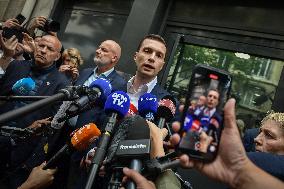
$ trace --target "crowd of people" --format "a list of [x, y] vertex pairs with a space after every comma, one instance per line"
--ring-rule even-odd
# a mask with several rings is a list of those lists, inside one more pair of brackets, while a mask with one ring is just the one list
[[[137, 69], [134, 75], [128, 79], [120, 72], [115, 69], [123, 51], [116, 41], [108, 39], [100, 43], [95, 51], [93, 67], [80, 70], [83, 60], [78, 49], [71, 47], [64, 50], [61, 42], [55, 33], [47, 31], [45, 35], [36, 36], [34, 32], [36, 28], [43, 28], [47, 19], [40, 16], [35, 18], [26, 30], [21, 41], [14, 35], [10, 38], [4, 38], [0, 33], [0, 42], [2, 54], [0, 61], [2, 72], [0, 80], [0, 96], [12, 96], [16, 94], [12, 87], [22, 78], [31, 78], [36, 86], [28, 92], [27, 96], [51, 96], [70, 85], [88, 86], [99, 78], [107, 79], [110, 83], [113, 91], [125, 91], [129, 96], [132, 105], [138, 108], [138, 101], [141, 95], [148, 93], [155, 95], [158, 101], [171, 95], [158, 84], [157, 76], [164, 66], [167, 49], [167, 45], [161, 36], [153, 34], [146, 35], [141, 41], [133, 57]], [[63, 159], [55, 168], [43, 169], [46, 163], [66, 142], [73, 131], [89, 123], [95, 123], [100, 130], [104, 130], [104, 123], [107, 116], [101, 103], [63, 122], [58, 120], [59, 114], [68, 108], [70, 104], [67, 100], [62, 103], [58, 102], [7, 122], [3, 125], [22, 129], [27, 128], [38, 130], [46, 128], [53, 124], [61, 124], [60, 129], [35, 135], [27, 140], [16, 140], [8, 136], [0, 136], [1, 166], [1, 185], [11, 188], [27, 189], [38, 188], [84, 188], [92, 158], [96, 153], [97, 142], [92, 143], [86, 151], [76, 151]], [[210, 129], [204, 125], [197, 128], [193, 124], [182, 126], [192, 130], [203, 130], [197, 133], [204, 141], [198, 149], [206, 152], [210, 147], [220, 143], [216, 159], [212, 162], [206, 163], [189, 158], [186, 154], [179, 156], [180, 164], [185, 168], [195, 168], [209, 177], [224, 183], [233, 188], [284, 188], [284, 183], [274, 177], [278, 177], [283, 180], [283, 169], [280, 168], [284, 153], [284, 113], [271, 113], [263, 120], [258, 137], [255, 136], [256, 152], [246, 154], [236, 123], [235, 102], [232, 98], [226, 104], [224, 110], [224, 129], [220, 139], [215, 134], [211, 134], [212, 138], [205, 137], [210, 133], [218, 132], [220, 117], [215, 110], [219, 102], [219, 93], [215, 90], [207, 90], [207, 96], [200, 96], [197, 102], [192, 104], [189, 110], [191, 115], [190, 120], [201, 115], [208, 117], [215, 127]], [[181, 184], [171, 169], [167, 169], [151, 180], [136, 171], [125, 167], [122, 171], [125, 176], [122, 181], [122, 185], [129, 180], [135, 181], [137, 188], [182, 188]], [[164, 141], [169, 131], [165, 128], [160, 129], [153, 122], [147, 122], [150, 130], [151, 146], [150, 159], [161, 158], [166, 155]], [[0, 102], [0, 115], [32, 103], [32, 101], [21, 100]], [[181, 126], [180, 122], [176, 121], [171, 124], [174, 133], [169, 140], [168, 148], [178, 145], [180, 141], [179, 131]], [[13, 18], [6, 21], [3, 25], [2, 31], [6, 28], [22, 28], [17, 19]], [[95, 188], [107, 187], [106, 182], [96, 178]], [[280, 162], [278, 167], [272, 167], [264, 163], [268, 159]], [[103, 162], [98, 176], [107, 179]], [[182, 111], [177, 101], [173, 100], [178, 110]]]

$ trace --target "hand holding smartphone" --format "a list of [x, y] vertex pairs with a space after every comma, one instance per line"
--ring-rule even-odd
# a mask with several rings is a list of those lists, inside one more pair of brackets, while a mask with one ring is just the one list
[[[22, 28], [16, 28], [10, 27], [12, 28], [6, 27], [3, 30], [2, 35], [4, 38], [9, 39], [10, 39], [14, 34], [20, 43], [21, 43], [23, 39], [23, 34], [21, 33], [25, 32], [25, 29], [21, 27]], [[24, 22], [26, 18], [22, 15], [20, 14], [18, 14], [15, 19], [17, 20], [19, 25], [20, 25]]]
[[181, 140], [178, 147], [178, 151], [185, 153], [191, 157], [200, 160], [209, 162], [213, 160], [216, 156], [218, 148], [223, 127], [223, 107], [228, 97], [230, 91], [232, 79], [228, 72], [204, 65], [197, 65], [193, 71], [189, 85], [184, 110], [181, 121], [181, 127], [180, 132]]

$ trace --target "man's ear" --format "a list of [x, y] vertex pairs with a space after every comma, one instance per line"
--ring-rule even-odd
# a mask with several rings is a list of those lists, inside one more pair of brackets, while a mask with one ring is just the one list
[[118, 62], [117, 54], [116, 56], [115, 54], [112, 58], [112, 63], [117, 62]]
[[55, 60], [56, 61], [61, 57], [61, 53], [58, 52], [57, 56]]
[[137, 53], [139, 52], [135, 52], [134, 57], [133, 58], [135, 62], [137, 58]]

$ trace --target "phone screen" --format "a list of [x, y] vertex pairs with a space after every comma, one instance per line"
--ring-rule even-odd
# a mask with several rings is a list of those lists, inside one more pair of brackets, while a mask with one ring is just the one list
[[229, 73], [215, 68], [203, 65], [197, 65], [194, 70], [190, 82], [185, 105], [181, 122], [181, 139], [178, 149], [182, 152], [188, 154], [190, 157], [206, 161], [212, 161], [216, 156], [223, 127], [223, 107], [228, 98], [232, 80]]

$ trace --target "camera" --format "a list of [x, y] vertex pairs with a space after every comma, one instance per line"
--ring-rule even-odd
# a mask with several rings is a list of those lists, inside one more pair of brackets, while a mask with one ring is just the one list
[[20, 29], [14, 28], [9, 28], [5, 27], [3, 30], [2, 35], [4, 38], [9, 39], [14, 35], [15, 35], [18, 40], [18, 42], [20, 42], [21, 43], [23, 39], [23, 32], [26, 33], [27, 31], [23, 28], [18, 28]]
[[49, 31], [54, 32], [58, 32], [60, 29], [60, 23], [51, 19], [47, 19], [45, 24], [44, 27], [39, 27], [39, 29], [45, 32], [51, 32]]
[[[14, 34], [20, 43], [21, 43], [23, 39], [23, 32], [26, 33], [27, 31], [23, 27], [19, 28], [10, 28], [7, 27], [3, 28], [2, 36], [7, 39], [10, 39]], [[23, 15], [19, 14], [15, 17], [20, 25], [24, 22], [26, 18]]]

